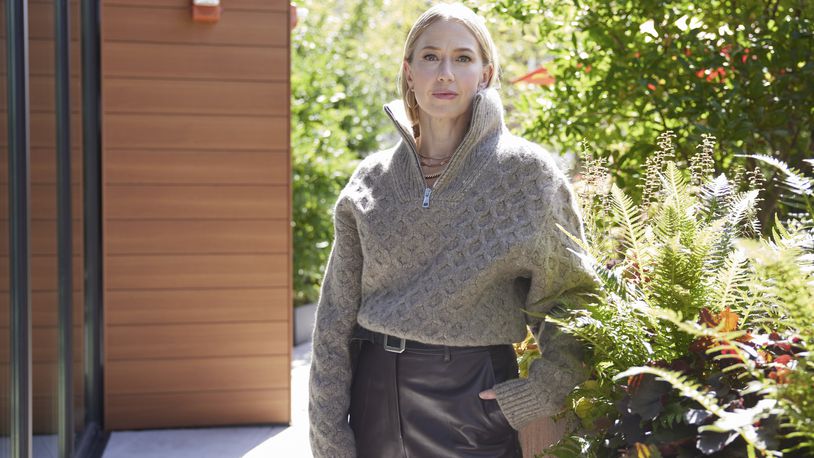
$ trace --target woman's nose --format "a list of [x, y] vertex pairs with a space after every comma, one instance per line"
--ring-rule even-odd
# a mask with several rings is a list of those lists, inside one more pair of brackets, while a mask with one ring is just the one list
[[449, 60], [443, 59], [439, 67], [438, 74], [438, 79], [441, 81], [451, 81], [455, 78], [451, 70], [451, 64]]

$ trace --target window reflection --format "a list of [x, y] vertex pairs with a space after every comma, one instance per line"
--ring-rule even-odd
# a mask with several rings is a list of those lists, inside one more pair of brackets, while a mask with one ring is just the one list
[[[30, 203], [30, 259], [32, 371], [31, 376], [32, 390], [33, 456], [47, 458], [58, 456], [58, 400], [60, 347], [59, 338], [58, 294], [56, 140], [54, 37], [54, 2], [30, 2], [29, 7], [29, 53]], [[83, 343], [82, 241], [81, 174], [81, 117], [79, 39], [79, 2], [71, 2], [71, 70], [72, 216], [73, 259], [72, 318], [73, 359], [72, 364], [73, 394], [69, 400], [73, 405], [74, 424], [72, 433], [78, 438], [84, 428]], [[10, 456], [10, 331], [8, 175], [7, 108], [6, 33], [6, 0], [0, 0], [0, 128], [3, 132], [0, 136], [0, 458]]]

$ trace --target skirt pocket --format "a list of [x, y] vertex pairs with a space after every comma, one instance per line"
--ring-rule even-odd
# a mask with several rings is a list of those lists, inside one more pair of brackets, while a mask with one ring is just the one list
[[[513, 348], [509, 346], [509, 349], [503, 348], [490, 351], [490, 358], [487, 358], [486, 363], [492, 376], [490, 383], [490, 388], [499, 383], [512, 379], [518, 378], [519, 374], [515, 354]], [[491, 420], [497, 429], [502, 430], [510, 429], [514, 430], [499, 405], [496, 399], [491, 399], [487, 400], [482, 400], [487, 417]]]

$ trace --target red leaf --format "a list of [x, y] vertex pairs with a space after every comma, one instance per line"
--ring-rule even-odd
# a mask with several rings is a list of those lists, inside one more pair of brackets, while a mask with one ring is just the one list
[[710, 327], [714, 327], [718, 325], [718, 320], [709, 309], [703, 306], [699, 312], [699, 319], [698, 323], [705, 326]]

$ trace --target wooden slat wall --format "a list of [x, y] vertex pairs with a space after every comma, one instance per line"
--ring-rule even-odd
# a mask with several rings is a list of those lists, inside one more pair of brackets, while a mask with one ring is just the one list
[[278, 0], [232, 0], [225, 2], [221, 21], [215, 24], [193, 24], [188, 0], [102, 0], [103, 179], [105, 318], [105, 419], [108, 430], [258, 423], [287, 423], [290, 419], [290, 370], [292, 327], [289, 129], [289, 3]]
[[[30, 170], [31, 182], [30, 209], [31, 213], [30, 242], [31, 252], [32, 364], [33, 425], [35, 434], [56, 434], [56, 409], [57, 385], [58, 323], [56, 195], [56, 133], [53, 34], [53, 2], [45, 0], [32, 0], [29, 5], [30, 63], [29, 99], [30, 107]], [[79, 44], [79, 6], [75, 1], [72, 5], [71, 87], [72, 199], [73, 225], [73, 337], [74, 412], [77, 431], [84, 423], [83, 348], [83, 274], [82, 193], [81, 108]], [[9, 313], [10, 307], [8, 221], [8, 178], [7, 135], [0, 135], [0, 238], [0, 342], [9, 342]], [[5, 132], [7, 119], [5, 39], [5, 26], [0, 26], [0, 114], [0, 127]], [[1, 345], [0, 357], [0, 385], [4, 386], [9, 377], [10, 357], [6, 345]], [[0, 394], [0, 437], [8, 434], [8, 416], [3, 407], [8, 405], [8, 392]], [[0, 11], [0, 21], [5, 24], [4, 11]]]

